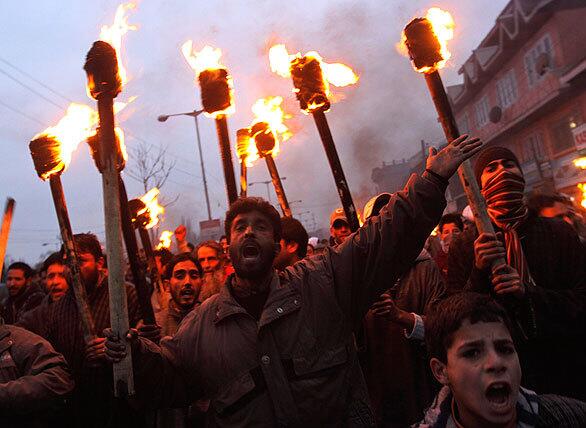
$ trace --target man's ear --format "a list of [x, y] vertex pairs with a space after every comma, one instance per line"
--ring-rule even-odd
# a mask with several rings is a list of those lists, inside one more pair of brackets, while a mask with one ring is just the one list
[[430, 367], [433, 374], [437, 381], [444, 385], [448, 385], [449, 383], [446, 364], [442, 362], [436, 358], [432, 358], [430, 361]]
[[103, 269], [104, 267], [104, 261], [105, 261], [104, 257], [100, 257], [97, 261], [98, 269]]
[[168, 279], [164, 279], [162, 282], [163, 288], [166, 292], [170, 290], [170, 281]]

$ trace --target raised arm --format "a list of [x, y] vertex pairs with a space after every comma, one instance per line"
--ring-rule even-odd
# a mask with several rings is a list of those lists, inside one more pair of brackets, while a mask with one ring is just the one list
[[430, 149], [425, 172], [420, 176], [412, 175], [403, 191], [395, 193], [379, 215], [371, 218], [342, 244], [329, 252], [338, 299], [343, 309], [351, 316], [354, 323], [362, 318], [374, 300], [411, 266], [421, 251], [428, 236], [437, 224], [446, 205], [445, 194], [449, 179], [455, 172], [460, 164], [480, 150], [482, 143], [477, 139], [470, 139], [465, 135], [453, 141], [438, 153], [434, 149]]

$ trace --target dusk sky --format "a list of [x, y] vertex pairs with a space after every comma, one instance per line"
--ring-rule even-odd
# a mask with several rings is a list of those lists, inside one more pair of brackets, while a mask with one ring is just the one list
[[[280, 95], [285, 98], [285, 110], [293, 116], [287, 123], [294, 135], [282, 145], [277, 161], [289, 201], [303, 200], [293, 205], [295, 212], [313, 212], [319, 227], [327, 227], [329, 213], [340, 204], [331, 174], [313, 119], [302, 114], [291, 90], [292, 82], [270, 72], [267, 52], [272, 43], [285, 43], [290, 52], [317, 50], [327, 62], [342, 62], [352, 67], [361, 78], [356, 85], [334, 90], [337, 100], [327, 115], [356, 205], [360, 208], [375, 191], [370, 178], [372, 169], [394, 159], [407, 158], [419, 150], [421, 140], [440, 142], [442, 134], [423, 78], [412, 70], [409, 60], [395, 50], [402, 28], [413, 16], [422, 15], [428, 7], [438, 6], [450, 11], [456, 22], [456, 35], [450, 46], [453, 56], [443, 75], [446, 84], [461, 83], [457, 71], [490, 29], [508, 1], [502, 0], [371, 1], [333, 0], [290, 1], [262, 0], [163, 1], [141, 0], [129, 15], [129, 22], [139, 27], [125, 36], [123, 57], [130, 79], [119, 99], [137, 98], [118, 118], [131, 153], [140, 144], [147, 144], [155, 153], [159, 147], [167, 147], [167, 159], [177, 163], [161, 193], [166, 200], [178, 198], [167, 210], [161, 229], [174, 229], [183, 218], [190, 218], [194, 227], [207, 217], [193, 121], [190, 117], [176, 117], [160, 124], [157, 115], [200, 109], [199, 90], [194, 83], [194, 74], [179, 49], [190, 38], [198, 51], [207, 44], [222, 49], [222, 61], [234, 78], [236, 113], [228, 120], [233, 145], [237, 129], [250, 125], [252, 117], [251, 106], [257, 98]], [[111, 24], [119, 1], [25, 0], [16, 2], [4, 0], [0, 4], [4, 24], [0, 28], [0, 145], [2, 149], [0, 176], [0, 205], [8, 195], [17, 201], [7, 253], [10, 258], [36, 264], [42, 255], [60, 246], [59, 230], [48, 183], [37, 178], [27, 145], [33, 136], [59, 121], [71, 101], [96, 106], [85, 92], [86, 75], [82, 69], [86, 53], [98, 36], [101, 25]], [[62, 179], [74, 232], [95, 232], [104, 241], [104, 223], [101, 180], [85, 144], [80, 145]], [[227, 206], [214, 122], [202, 116], [200, 124], [213, 216], [222, 219]], [[269, 180], [263, 161], [249, 169], [249, 182]], [[129, 196], [134, 197], [144, 193], [140, 184], [125, 174]], [[266, 186], [254, 185], [248, 194], [266, 197]], [[133, 168], [132, 155], [126, 168]]]

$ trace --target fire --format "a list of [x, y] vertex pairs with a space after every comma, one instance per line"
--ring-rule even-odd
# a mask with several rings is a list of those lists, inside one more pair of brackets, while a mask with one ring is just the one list
[[[269, 153], [274, 157], [280, 152], [279, 142], [284, 142], [290, 138], [292, 134], [284, 123], [284, 120], [292, 116], [285, 113], [281, 106], [283, 98], [279, 96], [273, 97], [261, 98], [254, 103], [252, 110], [254, 114], [254, 118], [251, 127], [258, 123], [263, 122], [268, 123], [268, 132], [272, 133], [275, 140], [275, 146]], [[250, 151], [247, 160], [248, 166], [252, 166], [248, 162], [258, 159], [258, 152], [253, 138], [250, 138], [251, 142], [248, 147]], [[249, 157], [252, 160], [248, 161]]]
[[[429, 73], [435, 71], [444, 67], [447, 62], [451, 57], [451, 53], [448, 49], [448, 42], [453, 39], [454, 35], [455, 23], [450, 13], [437, 7], [432, 7], [427, 11], [425, 19], [431, 24], [432, 30], [439, 45], [439, 55], [441, 59], [433, 64], [420, 67], [413, 66], [419, 73]], [[400, 41], [397, 45], [397, 48], [400, 53], [406, 56], [410, 56], [406, 44], [407, 38], [404, 30]]]
[[[250, 132], [248, 135], [238, 136], [236, 147], [237, 155], [240, 163], [245, 162], [247, 167], [251, 167], [255, 161], [259, 159], [259, 155], [254, 139], [250, 137]], [[248, 128], [244, 128], [246, 129], [251, 130]]]
[[579, 183], [577, 186], [582, 193], [582, 197], [581, 206], [586, 209], [586, 183]]
[[[58, 155], [63, 165], [59, 165], [59, 170], [65, 170], [71, 162], [72, 154], [80, 143], [84, 141], [95, 133], [95, 127], [98, 122], [98, 113], [90, 107], [83, 104], [71, 103], [67, 109], [65, 116], [54, 126], [48, 128], [33, 138], [34, 139], [44, 136], [55, 139], [60, 142], [59, 148], [60, 152]], [[56, 171], [51, 171], [46, 174], [47, 178]]]
[[578, 158], [573, 161], [574, 164], [577, 168], [586, 169], [586, 156], [584, 156], [579, 158]]
[[171, 245], [171, 239], [173, 236], [173, 232], [169, 231], [170, 230], [166, 230], [161, 233], [159, 240], [159, 244], [156, 246], [156, 250], [159, 250], [164, 248], [169, 249]]
[[[316, 51], [311, 51], [303, 56], [317, 59], [321, 66], [323, 76], [327, 83], [331, 84], [337, 87], [342, 87], [355, 84], [359, 78], [350, 67], [341, 63], [326, 63]], [[269, 60], [272, 71], [283, 77], [291, 77], [291, 66], [294, 61], [303, 57], [300, 53], [293, 54], [289, 54], [284, 44], [277, 44], [270, 48], [269, 53]]]
[[[199, 79], [201, 74], [206, 71], [224, 70], [227, 72], [226, 66], [222, 65], [220, 60], [222, 53], [220, 49], [209, 46], [205, 46], [202, 50], [198, 52], [194, 51], [192, 40], [188, 40], [182, 45], [181, 50], [183, 55], [190, 66], [194, 70], [196, 75], [196, 79]], [[223, 115], [230, 115], [235, 113], [233, 87], [233, 81], [230, 75], [226, 74], [226, 81], [228, 85], [230, 102], [228, 107], [219, 111], [210, 112], [204, 111], [204, 114], [209, 117], [216, 118]]]
[[158, 196], [160, 192], [158, 188], [154, 187], [139, 199], [145, 204], [145, 207], [137, 213], [137, 216], [148, 213], [150, 219], [149, 223], [145, 226], [146, 230], [152, 228], [158, 224], [159, 220], [159, 215], [163, 214], [165, 210], [158, 202]]
[[122, 43], [122, 36], [128, 32], [137, 30], [137, 26], [128, 24], [128, 19], [127, 12], [135, 8], [136, 4], [130, 2], [119, 5], [116, 11], [113, 24], [110, 26], [105, 25], [101, 28], [99, 40], [109, 43], [116, 51], [120, 79], [123, 85], [128, 81], [127, 74], [121, 59]]

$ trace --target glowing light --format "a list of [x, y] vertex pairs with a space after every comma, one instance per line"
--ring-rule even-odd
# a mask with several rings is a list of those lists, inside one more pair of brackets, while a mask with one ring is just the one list
[[169, 231], [170, 230], [166, 230], [162, 232], [160, 236], [158, 245], [156, 246], [156, 250], [160, 250], [164, 248], [169, 249], [171, 245], [171, 239], [173, 236], [173, 232]]
[[119, 5], [116, 11], [113, 24], [110, 26], [105, 25], [101, 28], [99, 40], [109, 43], [116, 51], [118, 66], [118, 70], [121, 81], [123, 85], [128, 81], [126, 70], [121, 59], [122, 45], [122, 37], [129, 31], [133, 31], [137, 30], [137, 26], [128, 24], [128, 19], [127, 12], [135, 8], [136, 4], [130, 2]]
[[137, 213], [137, 217], [143, 214], [148, 213], [149, 217], [149, 223], [144, 227], [147, 229], [153, 228], [155, 226], [159, 223], [159, 215], [164, 214], [165, 210], [158, 202], [158, 196], [160, 192], [158, 188], [154, 187], [139, 199], [145, 204], [145, 207]]

